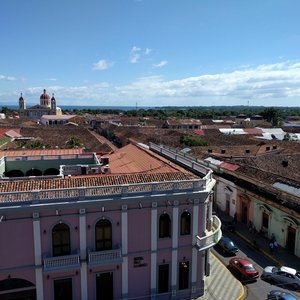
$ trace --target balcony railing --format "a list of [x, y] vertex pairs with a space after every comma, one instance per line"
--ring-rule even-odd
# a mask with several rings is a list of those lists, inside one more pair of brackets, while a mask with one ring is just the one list
[[212, 219], [212, 230], [207, 232], [207, 234], [206, 235], [201, 237], [197, 235], [196, 238], [196, 243], [195, 245], [198, 250], [201, 251], [205, 250], [212, 247], [217, 244], [220, 239], [222, 235], [221, 227], [221, 223], [220, 219], [216, 216], [213, 216]]
[[89, 251], [88, 254], [88, 261], [89, 265], [102, 265], [115, 264], [122, 263], [122, 256], [121, 249], [113, 249], [115, 250], [95, 251]]
[[184, 154], [173, 149], [165, 146], [155, 144], [150, 142], [150, 149], [155, 151], [168, 158], [189, 168], [194, 171], [203, 175], [204, 186], [212, 180], [212, 171], [211, 169], [204, 166], [195, 158], [186, 154]]
[[44, 271], [47, 272], [62, 270], [66, 269], [75, 269], [80, 268], [80, 255], [78, 254], [73, 254], [75, 255], [58, 256], [54, 257], [50, 257], [44, 258]]

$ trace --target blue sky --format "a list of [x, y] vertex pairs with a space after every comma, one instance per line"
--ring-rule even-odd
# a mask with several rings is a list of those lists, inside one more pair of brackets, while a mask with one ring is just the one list
[[46, 88], [49, 94], [55, 94], [58, 105], [133, 106], [190, 106], [235, 105], [288, 106], [300, 106], [300, 0], [185, 0], [53, 0], [49, 1], [37, 0], [0, 0], [0, 41], [0, 105], [17, 105], [19, 96], [22, 91], [27, 104], [37, 104], [43, 89]]

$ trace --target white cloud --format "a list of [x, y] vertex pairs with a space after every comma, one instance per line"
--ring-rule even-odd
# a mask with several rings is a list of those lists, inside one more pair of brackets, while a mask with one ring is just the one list
[[57, 81], [57, 79], [55, 78], [49, 78], [45, 80], [52, 81]]
[[[190, 106], [195, 105], [199, 106], [222, 105], [247, 105], [248, 99], [251, 105], [266, 106], [299, 106], [300, 92], [300, 62], [285, 62], [271, 65], [262, 65], [254, 67], [246, 67], [230, 72], [225, 73], [207, 74], [173, 80], [167, 80], [161, 76], [150, 76], [137, 78], [135, 81], [122, 85], [115, 85], [105, 82], [101, 82], [97, 84], [90, 84], [86, 83], [81, 86], [50, 86], [46, 88], [49, 93], [55, 92], [58, 105], [91, 105], [106, 106], [135, 105], [136, 101], [139, 101], [139, 106], [169, 106], [167, 105]], [[44, 87], [31, 87], [26, 90], [22, 89], [25, 96], [32, 103], [38, 99]], [[17, 102], [19, 90], [6, 95], [0, 94], [3, 98], [8, 99], [10, 103]]]
[[108, 62], [108, 61], [103, 59], [101, 60], [100, 60], [97, 62], [93, 64], [93, 70], [105, 70], [113, 66], [113, 63], [112, 62]]
[[135, 46], [133, 46], [130, 52], [130, 62], [136, 64], [134, 63], [139, 63], [142, 56], [149, 55], [152, 51], [152, 49], [148, 48], [143, 49], [139, 47]]
[[153, 64], [154, 69], [155, 68], [159, 68], [164, 66], [167, 65], [168, 61], [164, 60], [156, 64]]
[[16, 78], [12, 76], [8, 76], [2, 75], [0, 73], [0, 80], [11, 81], [15, 81], [16, 79]]
[[134, 63], [138, 63], [140, 59], [141, 55], [141, 48], [134, 46], [133, 47], [131, 50], [130, 55], [130, 62], [136, 64]]
[[148, 55], [152, 52], [152, 49], [148, 48], [145, 49], [145, 54]]

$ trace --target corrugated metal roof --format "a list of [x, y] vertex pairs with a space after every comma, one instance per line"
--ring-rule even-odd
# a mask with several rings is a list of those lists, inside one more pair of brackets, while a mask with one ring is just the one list
[[292, 186], [279, 182], [276, 182], [272, 185], [275, 187], [281, 190], [289, 193], [300, 197], [300, 188], [299, 188]]
[[204, 161], [207, 161], [213, 164], [218, 166], [222, 164], [224, 162], [219, 160], [218, 160], [211, 157], [207, 157], [209, 158], [204, 159]]
[[185, 153], [187, 153], [191, 151], [191, 149], [189, 148], [185, 148], [181, 150], [180, 151], [180, 152]]
[[259, 128], [261, 129], [263, 133], [276, 134], [284, 134], [284, 131], [280, 128]]
[[226, 134], [246, 134], [246, 133], [243, 129], [233, 128], [235, 129], [231, 128], [221, 128], [219, 129], [221, 133]]

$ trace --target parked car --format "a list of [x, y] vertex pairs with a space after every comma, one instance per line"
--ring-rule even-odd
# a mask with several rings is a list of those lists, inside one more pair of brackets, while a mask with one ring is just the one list
[[230, 238], [225, 236], [222, 236], [220, 240], [217, 245], [222, 249], [223, 253], [230, 254], [232, 255], [238, 252], [238, 248]]
[[263, 271], [261, 278], [266, 280], [273, 281], [273, 282], [278, 284], [289, 285], [296, 289], [300, 289], [300, 272], [295, 269], [289, 267], [283, 266], [279, 268], [274, 266], [267, 266]]
[[227, 230], [231, 232], [234, 232], [235, 230], [235, 225], [233, 221], [227, 220], [221, 220], [221, 229], [223, 230]]
[[229, 264], [230, 268], [235, 271], [240, 275], [242, 279], [246, 279], [253, 280], [257, 279], [259, 277], [259, 273], [258, 270], [256, 270], [252, 263], [248, 260], [243, 258], [232, 258], [231, 260], [230, 258]]
[[273, 290], [269, 292], [267, 298], [269, 300], [297, 300], [297, 298], [293, 295], [289, 293], [279, 290]]

